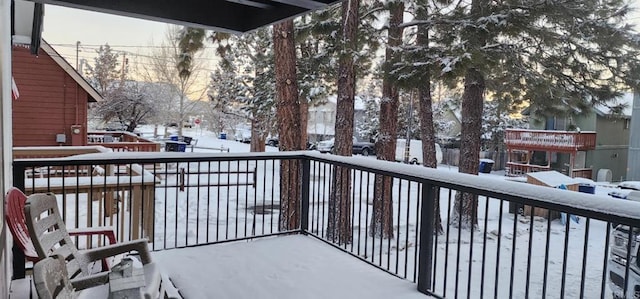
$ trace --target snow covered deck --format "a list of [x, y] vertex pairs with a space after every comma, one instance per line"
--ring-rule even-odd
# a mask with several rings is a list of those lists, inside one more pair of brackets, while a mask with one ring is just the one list
[[196, 247], [153, 252], [153, 259], [159, 263], [185, 298], [276, 298], [280, 299], [293, 298], [354, 298], [385, 299], [389, 298], [418, 299], [432, 298], [417, 291], [417, 284], [392, 276], [345, 253], [311, 237], [296, 235]]

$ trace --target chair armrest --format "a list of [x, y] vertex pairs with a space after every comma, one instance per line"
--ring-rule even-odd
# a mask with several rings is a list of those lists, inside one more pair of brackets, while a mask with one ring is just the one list
[[137, 251], [140, 256], [142, 264], [147, 264], [151, 262], [150, 254], [147, 243], [147, 239], [139, 239], [135, 240], [113, 244], [91, 249], [84, 250], [80, 251], [91, 261], [97, 261], [105, 258], [114, 256], [120, 254], [126, 253], [132, 251]]
[[70, 236], [85, 236], [100, 235], [104, 235], [109, 240], [109, 244], [115, 244], [116, 242], [115, 235], [114, 231], [112, 227], [91, 227], [87, 228], [68, 229], [68, 231]]
[[102, 273], [93, 274], [88, 276], [84, 276], [71, 279], [71, 283], [75, 290], [81, 290], [101, 285], [109, 283], [109, 275], [108, 277], [109, 272], [100, 272]]

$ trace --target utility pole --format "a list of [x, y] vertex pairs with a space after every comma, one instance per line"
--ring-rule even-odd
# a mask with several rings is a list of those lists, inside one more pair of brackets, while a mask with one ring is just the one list
[[79, 46], [81, 42], [79, 41], [77, 41], [76, 44], [76, 70], [80, 69], [79, 68]]
[[123, 80], [124, 82], [125, 76], [125, 72], [127, 64], [128, 60], [127, 62], [126, 56], [126, 52], [123, 52], [123, 61], [121, 71], [121, 80]]
[[84, 65], [86, 62], [85, 58], [80, 60], [80, 65], [78, 71], [80, 74], [80, 75], [84, 77], [83, 72]]

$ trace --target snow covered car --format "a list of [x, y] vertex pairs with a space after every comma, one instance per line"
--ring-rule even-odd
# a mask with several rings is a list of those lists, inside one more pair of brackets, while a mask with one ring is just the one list
[[[423, 160], [422, 141], [418, 140], [411, 139], [409, 145], [409, 156], [408, 162], [411, 164], [422, 164]], [[395, 160], [399, 162], [403, 162], [405, 158], [406, 144], [406, 139], [397, 139], [396, 146]], [[436, 158], [437, 164], [441, 164], [443, 159], [443, 154], [440, 145], [437, 143], [435, 143], [436, 154]]]
[[249, 130], [241, 130], [236, 133], [235, 138], [236, 141], [244, 143], [250, 143], [251, 141], [251, 131]]
[[333, 137], [332, 139], [321, 141], [317, 143], [316, 148], [319, 152], [324, 153], [332, 153], [334, 149], [334, 146], [335, 140]]
[[[364, 156], [367, 156], [371, 154], [375, 154], [375, 146], [373, 143], [369, 142], [358, 141], [354, 136], [353, 138], [352, 154], [360, 154]], [[335, 138], [327, 140], [318, 142], [316, 149], [322, 153], [334, 153], [334, 148]]]
[[[629, 226], [612, 223], [613, 228], [612, 235], [612, 241], [610, 247], [610, 253], [608, 261], [609, 279], [609, 286], [613, 293], [613, 298], [637, 298], [640, 293], [640, 260], [637, 259], [640, 255], [640, 228], [634, 228], [631, 234], [631, 240], [629, 240], [630, 228]], [[628, 184], [623, 184], [623, 186], [619, 189], [608, 193], [609, 196], [622, 199], [640, 202], [640, 191], [629, 188]], [[627, 268], [629, 266], [627, 288], [628, 289], [624, 290], [624, 285]], [[631, 248], [630, 253], [628, 253], [628, 248]]]
[[[631, 234], [632, 238], [629, 241], [629, 227], [625, 225], [617, 225], [612, 234], [612, 241], [610, 247], [610, 253], [607, 265], [609, 272], [609, 286], [612, 292], [613, 298], [637, 298], [640, 291], [640, 270], [638, 257], [640, 240], [640, 229], [634, 228]], [[624, 291], [625, 280], [625, 276], [627, 272], [627, 267], [629, 267], [627, 285], [627, 289]], [[630, 254], [626, 253], [628, 248], [630, 248]]]

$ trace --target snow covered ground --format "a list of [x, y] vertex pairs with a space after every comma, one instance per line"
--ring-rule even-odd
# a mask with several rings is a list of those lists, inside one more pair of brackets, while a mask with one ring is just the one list
[[[605, 261], [605, 243], [607, 235], [607, 223], [582, 217], [578, 223], [570, 222], [568, 229], [557, 218], [549, 224], [545, 218], [508, 214], [509, 202], [480, 197], [478, 214], [479, 230], [473, 232], [444, 227], [445, 232], [436, 238], [434, 283], [436, 293], [448, 297], [473, 297], [524, 298], [527, 294], [532, 297], [561, 298], [600, 298], [602, 292], [609, 299], [612, 293], [603, 281]], [[188, 188], [181, 192], [176, 189], [156, 188], [156, 215], [154, 248], [183, 246], [261, 234], [277, 230], [278, 210], [274, 209], [268, 213], [253, 213], [250, 209], [257, 205], [278, 205], [279, 193], [279, 163], [256, 161], [209, 164], [211, 170], [240, 170], [257, 168], [256, 187], [220, 188]], [[367, 237], [373, 190], [373, 174], [354, 172], [352, 216], [354, 241], [346, 249], [379, 266], [409, 280], [415, 281], [418, 222], [420, 191], [416, 183], [403, 180], [394, 182], [394, 219], [395, 239], [384, 239]], [[312, 163], [310, 221], [310, 230], [322, 237], [327, 223], [327, 201], [330, 185], [330, 166]], [[198, 139], [193, 151], [215, 153], [221, 148], [232, 153], [249, 152], [249, 145], [230, 140], [219, 140], [216, 133], [193, 129], [184, 129], [184, 134]], [[440, 188], [441, 214], [445, 225], [451, 212], [455, 190]], [[501, 185], [506, 179], [502, 172], [479, 175], [488, 179], [489, 184]], [[621, 191], [613, 185], [605, 184], [595, 188], [597, 195], [606, 195], [612, 191]], [[230, 264], [244, 265], [245, 254], [227, 255]], [[206, 259], [196, 260], [205, 269], [215, 269], [219, 261]], [[221, 177], [228, 182], [250, 180], [247, 175]], [[274, 255], [277, 246], [265, 246], [261, 254], [268, 256]], [[438, 169], [449, 172], [458, 172], [456, 167], [440, 165]], [[254, 274], [266, 281], [267, 273], [261, 273], [262, 266]], [[588, 201], [592, 194], [583, 194], [581, 200]], [[267, 151], [278, 151], [272, 147], [267, 147]], [[375, 157], [358, 157], [362, 159], [375, 159]], [[195, 175], [192, 180], [205, 178]], [[150, 131], [143, 129], [145, 136]], [[612, 203], [621, 200], [612, 198]], [[183, 250], [171, 251], [177, 254]]]

